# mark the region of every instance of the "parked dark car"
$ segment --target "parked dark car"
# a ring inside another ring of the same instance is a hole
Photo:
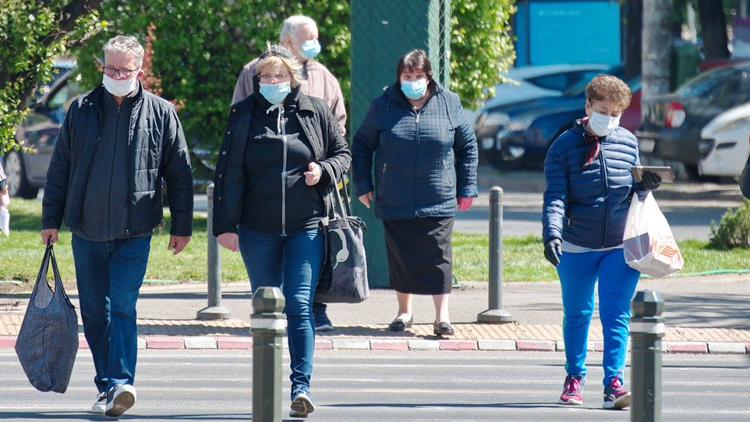
[[[567,91],[560,97],[539,99],[508,107],[498,107],[487,110],[477,121],[475,129],[480,146],[480,156],[484,156],[485,161],[497,168],[540,168],[550,144],[561,133],[571,127],[576,120],[585,116],[585,89],[589,81],[585,81]],[[623,121],[635,126],[628,129],[634,130],[639,121],[635,116],[641,106],[632,101],[630,108],[624,112]],[[629,84],[635,96],[639,95],[640,79],[635,77]],[[622,77],[622,69],[619,65],[610,73]]]
[[[644,120],[637,134],[642,156],[683,163],[689,177],[699,179],[698,167],[701,157],[699,146],[701,139],[701,130],[714,118],[725,111],[744,103],[750,102],[750,63],[745,62],[713,69],[700,74],[687,82],[673,93],[643,101]]]
[[[59,130],[72,100],[82,92],[76,80],[71,65],[54,74],[50,85],[45,85],[40,88],[41,95],[39,95],[26,118],[17,129],[15,134],[16,140],[22,142],[24,147],[32,147],[34,152],[10,151],[5,155],[4,168],[7,175],[9,195],[28,199],[35,198],[39,189],[43,187],[46,180],[46,174]]]

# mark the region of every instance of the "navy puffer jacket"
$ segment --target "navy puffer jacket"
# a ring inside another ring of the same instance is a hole
[[[355,193],[358,197],[369,192],[375,192],[375,215],[382,220],[411,219],[417,217],[450,217],[455,215],[457,208],[456,197],[477,197],[476,174],[478,156],[476,138],[456,94],[443,89],[438,83],[430,82],[434,92],[420,110],[416,112],[396,85],[389,86],[382,95],[373,100],[369,111],[354,137],[352,147],[352,162]],[[375,155],[375,185],[372,180],[373,154]]]
[[[588,166],[584,158],[591,143],[585,143],[585,128],[578,122],[574,127],[560,135],[552,144],[547,154],[544,169],[547,186],[544,195],[543,218],[543,239],[545,243],[551,238],[558,238],[579,246],[594,249],[614,247],[622,244],[625,224],[634,190],[645,194],[639,183],[634,185],[630,167],[640,165],[637,141],[634,135],[620,126],[607,136],[601,139],[599,153]]]

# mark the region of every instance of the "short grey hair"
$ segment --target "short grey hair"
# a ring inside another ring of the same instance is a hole
[[[294,15],[287,18],[283,23],[282,28],[280,34],[280,42],[283,44],[286,40],[287,37],[291,37],[295,36],[300,28],[308,25],[312,27],[317,29],[317,26],[315,22],[312,18],[302,15]]]
[[[138,68],[142,67],[144,55],[144,49],[134,36],[127,36],[119,35],[110,39],[104,46],[104,51],[105,59],[107,54],[111,52],[116,53],[124,53],[134,56]]]

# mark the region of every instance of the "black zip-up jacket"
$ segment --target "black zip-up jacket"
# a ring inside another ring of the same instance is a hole
[[[268,103],[254,94],[230,107],[227,126],[218,159],[215,177],[213,231],[215,236],[229,232],[236,233],[238,224],[253,227],[280,227],[280,235],[288,234],[280,221],[294,221],[299,226],[307,217],[316,218],[313,211],[320,206],[311,199],[309,206],[302,206],[300,201],[284,198],[281,188],[273,199],[280,201],[283,215],[280,216],[265,209],[254,209],[261,205],[253,201],[250,185],[279,185],[278,180],[285,176],[280,172],[277,176],[265,173],[270,180],[250,180],[245,160],[252,120],[253,107],[271,107]],[[351,162],[351,154],[344,138],[340,135],[336,121],[324,100],[302,94],[297,86],[284,102],[284,109],[296,109],[296,113],[288,113],[287,117],[298,120],[302,133],[313,149],[313,160],[320,165],[323,173],[319,183],[313,186],[321,199],[326,200],[336,183],[348,169]],[[278,127],[269,128],[276,134]],[[277,109],[269,113],[276,115]]]
[[[139,84],[139,89],[130,119],[128,135],[128,157],[124,157],[128,166],[128,221],[127,236],[136,236],[151,232],[163,220],[162,177],[167,181],[171,224],[170,234],[178,236],[191,236],[192,230],[193,196],[192,173],[187,146],[181,125],[173,106],[168,102],[147,91]],[[89,180],[108,180],[103,175],[91,174],[92,162],[101,135],[105,95],[109,95],[102,85],[87,94],[81,95],[71,106],[60,130],[47,174],[43,202],[42,229],[59,229],[62,223],[73,228],[79,223],[85,190]]]

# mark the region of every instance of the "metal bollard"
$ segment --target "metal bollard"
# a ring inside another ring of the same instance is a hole
[[[276,287],[262,287],[257,289],[252,299],[253,311],[251,318],[251,330],[253,341],[253,348],[252,393],[253,397],[252,420],[258,422],[282,422],[281,410],[282,378],[282,341],[286,328],[286,319],[282,311],[285,305],[285,299],[280,289]]]
[[[502,310],[502,241],[503,207],[502,203],[503,191],[499,186],[494,186],[490,190],[489,243],[489,309],[478,314],[477,320],[480,322],[492,323],[509,322],[513,321],[511,314],[506,311]]]
[[[630,325],[631,347],[631,358],[632,396],[631,422],[661,422],[662,352],[662,338],[665,333],[664,319],[661,315],[664,307],[663,299],[658,292],[649,290],[637,292],[631,304],[632,314]]]
[[[213,208],[214,184],[210,183],[207,189],[207,259],[208,272],[207,289],[207,307],[198,311],[196,318],[200,320],[210,320],[227,319],[231,317],[231,312],[227,309],[221,306],[221,255],[219,246],[216,238],[213,233]]]

